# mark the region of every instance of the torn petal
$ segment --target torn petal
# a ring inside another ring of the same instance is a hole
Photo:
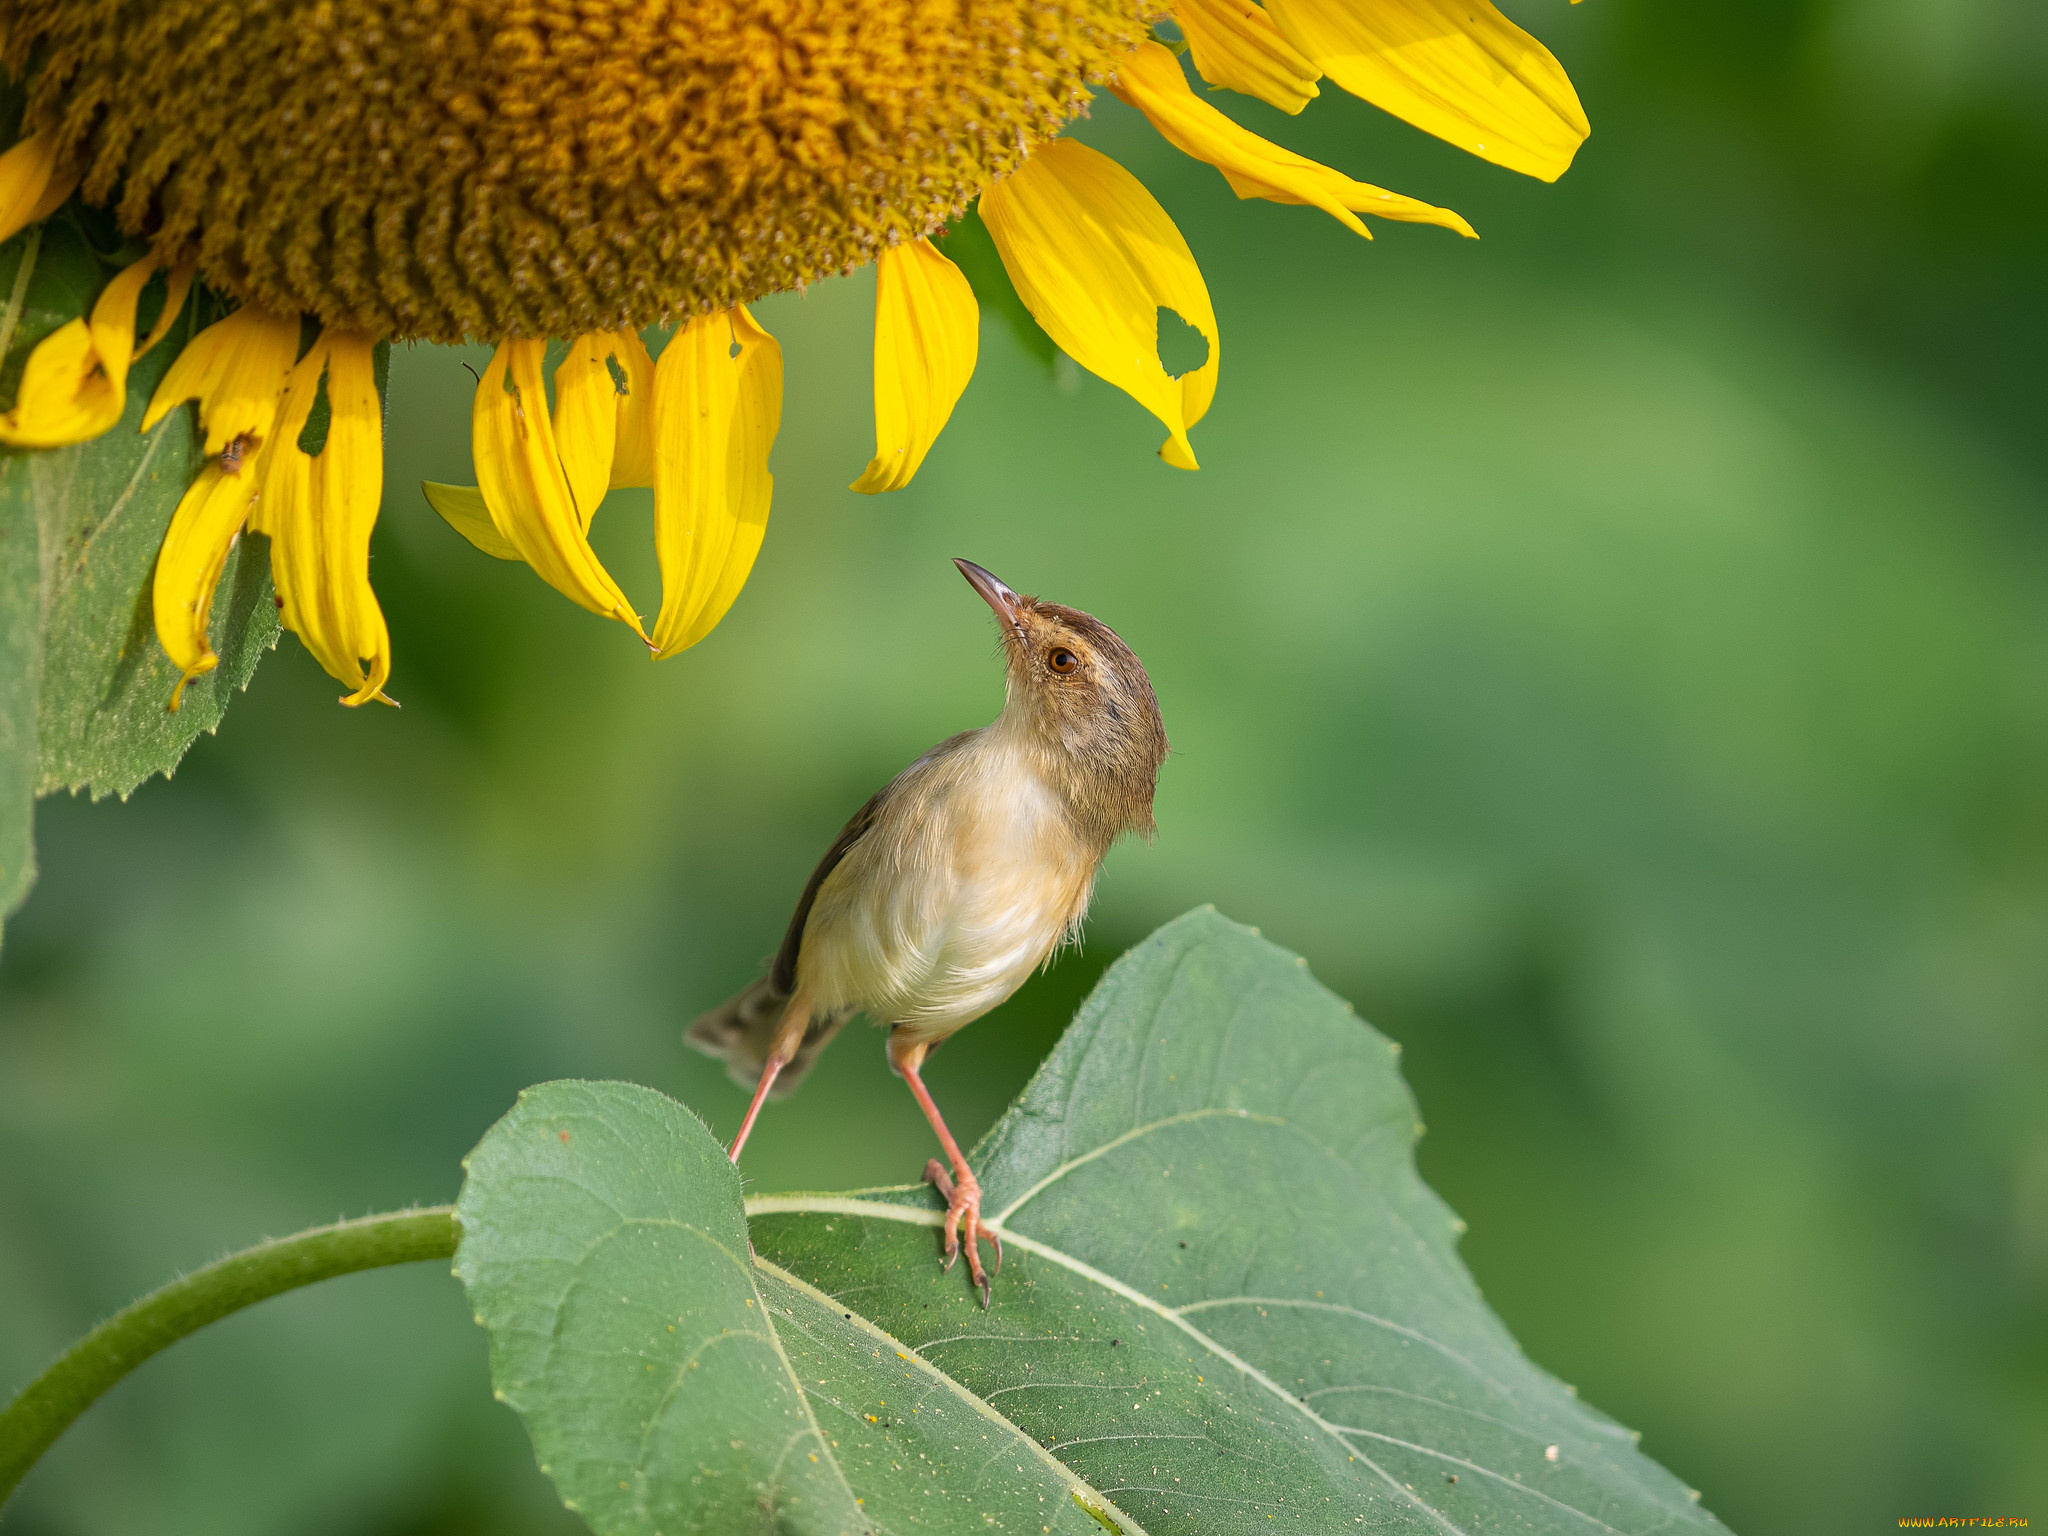
[[[1105,155],[1064,138],[1039,148],[1022,166],[982,194],[980,211],[1020,297],[1042,327],[1076,362],[1128,393],[1166,425],[1171,436],[1159,452],[1167,462],[1188,470],[1198,467],[1185,433],[1206,412],[1213,396],[1220,352],[1218,329],[1205,284],[1184,239],[1161,207],[1132,175]],[[1178,379],[1168,376],[1158,357],[1157,310],[1168,307],[1205,336],[1209,353],[1202,364]]]
[[[1124,101],[1140,109],[1169,142],[1186,154],[1219,167],[1239,197],[1318,206],[1364,238],[1371,233],[1355,215],[1360,212],[1402,221],[1437,224],[1471,237],[1473,229],[1456,213],[1357,181],[1249,132],[1190,90],[1178,60],[1162,45],[1145,41],[1120,67],[1111,88]]]
[[[282,413],[280,439],[262,456],[261,497],[250,527],[269,536],[272,577],[283,626],[295,634],[324,669],[353,689],[364,679],[358,662],[349,654],[322,610],[323,566],[312,457],[299,449],[298,440],[313,405],[324,360],[323,349],[318,345],[293,371]]]
[[[909,483],[971,379],[977,359],[979,310],[971,285],[960,269],[925,240],[919,239],[887,248],[878,259],[874,348],[874,405],[877,445],[874,459],[850,489],[869,494],[899,489]]]
[[[391,668],[388,630],[368,578],[368,544],[382,497],[381,409],[374,382],[374,340],[366,335],[326,331],[292,371],[275,442],[262,461],[264,528],[270,533],[273,577],[285,627],[293,631],[328,672],[354,691],[341,701],[352,707],[373,698],[392,703],[381,691]],[[326,439],[318,455],[306,454],[298,444],[324,375],[330,414]]]

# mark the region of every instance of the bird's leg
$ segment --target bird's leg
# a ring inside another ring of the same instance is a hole
[[[943,1267],[949,1269],[960,1255],[963,1234],[971,1281],[981,1290],[985,1310],[990,1303],[991,1283],[979,1257],[978,1241],[985,1237],[994,1249],[997,1272],[1001,1268],[1002,1250],[999,1236],[980,1222],[981,1187],[921,1078],[921,1065],[929,1049],[928,1043],[909,1043],[903,1036],[892,1033],[889,1044],[890,1065],[904,1078],[936,1134],[951,1166],[951,1175],[938,1159],[929,1160],[924,1174],[947,1201]]]
[[[729,1161],[736,1164],[766,1097],[781,1071],[796,1054],[808,1028],[811,1010],[808,994],[800,986],[791,997],[778,1024],[759,1082],[741,1127],[729,1151]]]

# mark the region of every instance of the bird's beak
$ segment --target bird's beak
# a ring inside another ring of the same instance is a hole
[[[1024,634],[1021,617],[1026,602],[991,572],[973,562],[956,557],[954,562],[964,577],[995,613],[1002,624],[1022,640]]]

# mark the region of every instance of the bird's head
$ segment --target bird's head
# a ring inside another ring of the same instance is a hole
[[[961,558],[954,563],[996,615],[1007,664],[1004,724],[1029,736],[1084,816],[1104,824],[1112,836],[1121,831],[1151,832],[1153,789],[1169,745],[1154,692],[1144,665],[1109,627],[1084,612],[1017,593],[984,568]]]

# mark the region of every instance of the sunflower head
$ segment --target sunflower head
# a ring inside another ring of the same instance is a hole
[[[220,0],[21,0],[0,6],[6,69],[31,81],[25,127],[40,130],[60,161],[81,170],[87,200],[107,201],[168,267],[194,263],[233,299],[349,331],[431,339],[563,336],[640,327],[723,309],[869,263],[885,247],[932,232],[1059,130],[1143,34],[1133,0],[585,0],[556,14],[499,0],[302,0],[249,6]]]
[[[1301,112],[1324,79],[1488,160],[1548,180],[1563,172],[1587,130],[1575,93],[1550,53],[1482,0],[490,0],[0,0],[0,65],[27,83],[22,138],[0,156],[0,240],[48,216],[77,189],[148,246],[82,313],[36,345],[0,443],[37,449],[84,441],[130,418],[126,370],[176,322],[198,275],[237,307],[191,339],[139,417],[143,430],[193,400],[209,458],[173,515],[153,576],[157,632],[188,680],[216,666],[209,616],[226,555],[243,529],[268,534],[281,620],[360,703],[386,697],[390,639],[369,584],[369,544],[383,492],[376,345],[385,337],[497,343],[471,412],[477,484],[425,487],[440,516],[485,554],[522,562],[570,599],[627,627],[658,657],[701,641],[736,599],[765,536],[782,393],[781,349],[747,309],[756,297],[875,263],[875,455],[852,489],[889,492],[911,481],[974,373],[981,323],[975,283],[927,238],[974,203],[1009,290],[1050,341],[1159,419],[1166,463],[1196,469],[1190,431],[1211,407],[1220,373],[1220,325],[1194,255],[1166,212],[1127,168],[1058,132],[1101,84],[1144,115],[1174,147],[1215,167],[1238,197],[1313,206],[1369,239],[1366,216],[1474,232],[1457,213],[1354,179],[1243,128],[1187,76]],[[651,625],[605,569],[587,536],[608,490],[651,485],[663,596]],[[1203,360],[1176,373],[1158,354],[1164,309],[1202,334]],[[322,446],[301,440],[321,401],[332,423]],[[1177,25],[1185,60],[1150,33],[1154,21]],[[154,327],[138,337],[144,295],[162,284]],[[640,332],[679,319],[657,359]],[[543,368],[550,337],[570,343],[558,369]]]

